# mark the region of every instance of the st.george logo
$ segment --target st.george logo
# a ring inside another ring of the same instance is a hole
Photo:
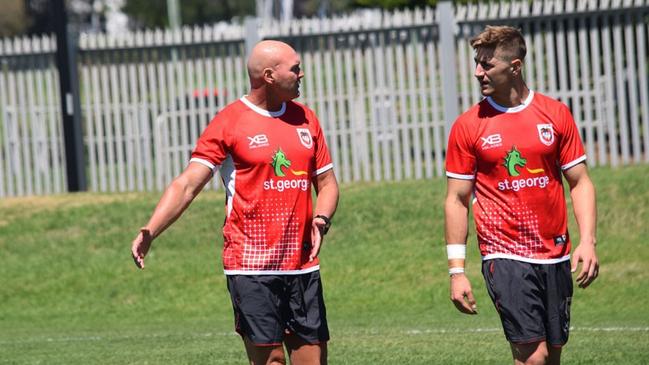
[[[304,128],[296,128],[296,131],[298,135],[300,141],[303,146],[309,149],[312,147],[313,143],[312,136],[311,138],[311,133],[308,129]]]
[[[308,174],[307,171],[296,171],[290,168],[292,164],[284,152],[279,148],[274,153],[270,163],[273,168],[273,171],[276,178],[271,178],[264,181],[263,186],[264,190],[273,190],[281,193],[285,191],[295,190],[308,191],[310,184],[309,179],[306,175]],[[289,172],[297,178],[290,178]]]
[[[546,175],[536,175],[544,172],[544,168],[531,169],[526,166],[528,162],[527,159],[522,156],[520,151],[514,146],[512,146],[511,150],[506,153],[503,165],[506,169],[509,176],[512,177],[517,177],[512,179],[505,179],[498,182],[497,186],[500,191],[512,191],[517,192],[523,189],[537,187],[543,189],[549,185],[551,179]],[[529,177],[520,176],[522,171],[526,171],[537,176]],[[524,168],[525,170],[518,170]]]

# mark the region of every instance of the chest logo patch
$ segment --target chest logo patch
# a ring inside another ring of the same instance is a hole
[[[272,167],[276,176],[281,177],[286,176],[282,168],[289,168],[291,165],[291,161],[289,160],[281,149],[278,149],[273,156],[271,163]]]
[[[481,146],[482,150],[484,150],[496,147],[502,146],[502,138],[500,134],[493,134],[486,137],[480,137],[482,141],[482,145]]]
[[[521,168],[525,167],[528,172],[532,174],[538,174],[544,172],[544,168],[532,169],[526,167],[527,163],[527,159],[525,159],[517,149],[516,146],[512,146],[511,150],[507,152],[506,156],[505,156],[503,165],[507,170],[509,176],[515,177],[521,175],[517,168]]]
[[[531,169],[526,166],[528,164],[528,160],[522,156],[520,151],[517,150],[516,146],[512,146],[511,150],[506,153],[503,165],[506,168],[509,178],[498,181],[497,186],[498,190],[503,191],[512,191],[517,192],[522,189],[533,188],[537,188],[545,189],[550,183],[550,178],[546,175],[536,175],[544,172],[544,168]],[[527,171],[529,173],[538,176],[530,176],[526,177],[521,175],[522,171]]]
[[[264,147],[269,145],[268,137],[264,134],[259,134],[252,137],[248,136],[247,136],[249,143],[249,148],[251,149],[260,147]]]
[[[312,149],[313,143],[312,137],[310,131],[306,128],[297,128],[296,131],[298,135],[300,141],[302,145],[308,149]]]
[[[274,154],[270,163],[273,168],[274,174],[278,177],[283,177],[287,175],[282,168],[287,168],[292,174],[299,176],[308,174],[306,171],[295,171],[291,169],[290,170],[291,162],[287,157],[285,153],[279,148]]]
[[[526,159],[522,157],[520,153],[514,145],[510,151],[509,151],[504,159],[504,166],[507,170],[510,176],[519,176],[520,174],[516,167],[525,167],[526,163],[527,163]]]
[[[552,124],[538,124],[537,126],[539,138],[542,143],[547,146],[551,146],[554,142],[555,138]]]

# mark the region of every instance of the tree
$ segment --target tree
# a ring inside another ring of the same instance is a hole
[[[305,16],[317,16],[321,17],[333,14],[352,11],[359,8],[380,8],[389,10],[421,7],[430,6],[435,6],[440,0],[302,0],[300,1],[295,1],[295,6],[294,13],[296,17]],[[452,0],[456,4],[462,4],[483,2],[487,2],[490,0]]]
[[[21,34],[23,34],[28,27],[30,23],[27,16],[27,10],[23,0],[2,0],[2,11],[0,11],[0,37],[15,36]]]
[[[323,17],[338,13],[346,12],[352,10],[352,0],[305,0],[301,1],[296,1],[294,13],[297,17],[307,16],[308,17],[314,16]]]
[[[67,13],[69,22],[79,30],[84,31],[99,31],[103,29],[102,24],[97,24],[97,20],[103,20],[104,5],[105,0],[65,0]],[[51,14],[53,13],[52,4],[52,0],[14,0],[25,4],[24,5],[27,20],[25,21],[26,27],[22,30],[29,35],[48,34],[54,33],[54,20]],[[15,1],[13,0],[0,0],[1,1]]]
[[[183,25],[199,25],[208,24],[220,21],[229,21],[233,18],[239,17],[243,17],[248,15],[253,16],[256,9],[254,0],[223,0],[219,1],[207,0],[181,0],[180,5],[181,21]],[[169,22],[166,1],[156,1],[156,7],[152,7],[152,0],[126,0],[124,7],[121,9],[133,20],[135,27],[169,27]]]
[[[392,10],[393,9],[411,8],[438,5],[436,4],[442,0],[351,0],[353,4],[350,6],[355,7],[372,7],[374,8],[378,7]],[[489,0],[453,0],[452,2],[456,4],[461,4],[485,2],[489,2]]]
[[[387,9],[405,8],[422,7],[428,5],[432,5],[438,1],[435,0],[354,0],[352,4],[356,7],[379,7]]]

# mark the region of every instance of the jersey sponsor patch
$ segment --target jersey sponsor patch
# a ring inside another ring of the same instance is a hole
[[[555,138],[552,124],[538,124],[537,127],[539,138],[541,142],[545,145],[550,146],[554,143]]]
[[[302,145],[308,149],[311,149],[313,145],[313,141],[309,129],[303,128],[296,128],[296,131],[298,135],[300,141]]]
[[[269,142],[267,136],[264,134],[259,134],[252,137],[248,136],[249,145],[248,145],[250,149],[261,147],[269,146]]]
[[[484,150],[497,147],[502,146],[502,138],[500,134],[492,134],[486,137],[480,137],[482,141],[482,145],[481,146],[482,150]]]

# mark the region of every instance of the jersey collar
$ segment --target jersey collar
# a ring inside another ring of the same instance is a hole
[[[269,117],[274,117],[272,118],[278,117],[283,115],[286,109],[286,104],[287,103],[283,102],[281,108],[277,111],[269,111],[261,108],[255,105],[246,98],[246,94],[240,98],[241,101],[251,109],[257,113],[264,116]]]
[[[495,109],[501,112],[506,113],[516,113],[521,111],[531,104],[532,100],[533,100],[534,94],[533,90],[529,90],[528,97],[519,105],[515,107],[508,107],[502,106],[498,104],[490,97],[486,98],[489,104]]]

